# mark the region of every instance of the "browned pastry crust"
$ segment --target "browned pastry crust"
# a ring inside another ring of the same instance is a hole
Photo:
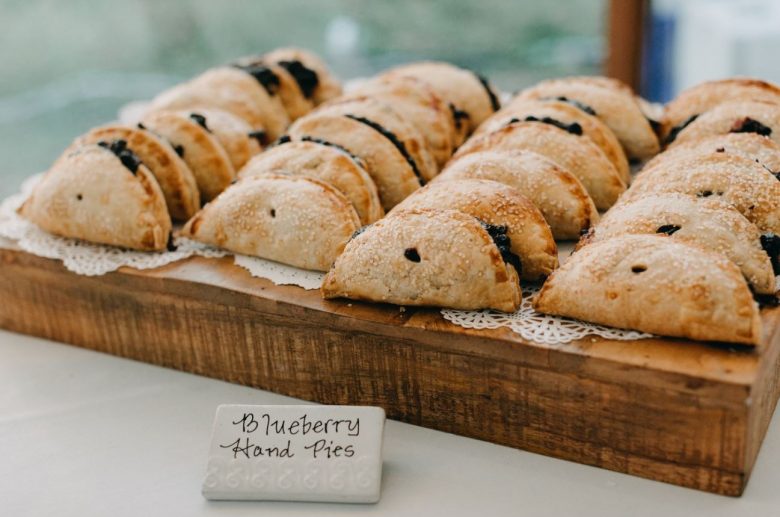
[[[682,126],[691,118],[699,115],[725,102],[742,101],[757,101],[780,102],[780,87],[771,83],[753,78],[743,77],[736,77],[728,79],[705,82],[697,85],[684,91],[665,106],[661,127],[661,136],[663,141],[667,140],[674,129]]]
[[[181,232],[188,237],[238,253],[255,256],[306,269],[326,271],[341,252],[348,239],[360,226],[358,216],[348,199],[331,185],[310,177],[286,175],[262,175],[241,179],[208,204],[186,224]]]
[[[203,117],[205,125],[218,141],[226,152],[234,169],[238,170],[242,167],[255,155],[262,151],[261,140],[252,129],[247,122],[229,112],[215,108],[197,108],[179,111],[186,117],[199,116]]]
[[[451,210],[414,210],[397,212],[366,228],[347,243],[345,250],[338,258],[323,282],[322,293],[325,298],[341,297],[402,305],[415,305],[471,309],[490,308],[511,313],[519,307],[521,294],[517,273],[511,265],[506,263],[488,231],[477,219],[462,212]]]
[[[456,158],[475,151],[488,150],[529,150],[545,156],[573,174],[582,182],[598,209],[605,210],[614,204],[621,193],[625,191],[626,185],[620,174],[596,145],[586,137],[578,136],[552,125],[540,122],[515,122],[495,131],[470,139],[455,153]]]
[[[530,100],[518,101],[502,109],[483,122],[474,134],[477,135],[497,130],[511,122],[525,120],[529,118],[542,119],[549,119],[553,123],[559,123],[575,134],[581,134],[587,137],[596,144],[619,172],[627,185],[630,181],[630,170],[628,161],[624,152],[613,132],[599,119],[569,103],[552,99],[553,100]]]
[[[474,179],[459,179],[449,181],[435,182],[417,191],[393,209],[390,215],[402,210],[421,209],[454,209],[468,214],[492,225],[505,227],[510,249],[519,259],[521,266],[516,268],[522,279],[532,281],[545,279],[558,265],[557,247],[550,228],[537,208],[515,188],[495,181]]]
[[[139,250],[148,251],[165,249],[171,230],[171,220],[166,208],[164,196],[155,178],[146,166],[140,163],[135,165],[135,170],[125,165],[114,152],[98,145],[86,145],[69,149],[52,167],[35,187],[31,195],[18,210],[21,216],[31,221],[43,229],[56,235]]]
[[[286,174],[310,176],[331,184],[340,191],[351,201],[359,216],[362,224],[370,224],[381,218],[384,214],[375,184],[364,168],[361,159],[351,156],[348,152],[328,143],[320,143],[299,141],[277,145],[254,157],[239,173],[240,178],[252,176],[282,173]]]
[[[529,151],[479,151],[455,158],[437,178],[434,183],[451,180],[470,178],[497,181],[515,188],[537,206],[550,227],[555,239],[575,239],[599,220],[599,215],[594,204],[581,182],[573,175],[542,155]]]
[[[647,160],[659,152],[659,143],[651,124],[642,109],[643,105],[627,86],[621,86],[617,81],[595,77],[570,77],[543,81],[535,86],[522,91],[510,104],[531,99],[564,98],[570,101],[576,101],[595,111],[595,115],[605,123],[614,133],[630,159]]]
[[[215,135],[201,125],[202,120],[197,113],[191,113],[189,117],[185,113],[170,111],[155,111],[144,116],[141,123],[147,128],[163,137],[175,146],[179,146],[183,151],[183,159],[194,175],[202,201],[208,201],[214,198],[228,186],[235,177],[235,170],[232,165],[230,158]]]
[[[289,129],[289,137],[295,141],[310,138],[327,141],[342,147],[364,161],[367,171],[377,186],[384,210],[390,209],[420,187],[420,181],[406,158],[392,141],[380,131],[361,121],[342,115],[315,112],[297,120]]]
[[[769,137],[780,145],[780,103],[753,101],[731,101],[722,103],[703,113],[678,132],[672,146],[703,137],[733,133],[756,133],[760,135]]]
[[[305,83],[301,90],[307,98],[311,98],[315,105],[317,105],[337,97],[343,92],[339,80],[335,77],[321,58],[307,50],[291,47],[276,49],[264,55],[262,59],[266,62],[278,64],[288,69],[297,79],[301,83]],[[309,71],[314,73],[313,79]]]
[[[759,229],[727,203],[715,198],[698,198],[682,194],[668,193],[648,196],[626,203],[620,203],[608,211],[601,221],[582,242],[592,243],[626,234],[657,234],[723,254],[738,266],[756,293],[773,294],[775,290],[775,279],[769,255],[762,247]]]
[[[200,207],[200,197],[194,175],[167,140],[148,130],[112,124],[95,128],[75,140],[69,150],[89,144],[95,144],[100,141],[125,140],[129,149],[136,154],[155,177],[164,195],[169,214],[175,220],[187,221]]]
[[[679,193],[703,197],[718,197],[734,207],[761,230],[780,234],[780,181],[764,167],[752,160],[736,155],[724,153],[688,157],[683,157],[678,160],[670,160],[652,168],[643,170],[636,178],[632,186],[621,199],[621,203],[631,201],[650,194],[667,193]]]
[[[403,117],[417,128],[424,138],[439,168],[443,167],[460,141],[457,131],[457,123],[453,111],[428,83],[413,77],[386,75],[367,80],[341,98],[347,99],[357,96],[368,96],[390,104]]]
[[[759,344],[761,337],[761,322],[757,305],[738,267],[722,255],[657,235],[622,235],[588,245],[575,253],[549,277],[533,303],[538,311],[621,328],[626,328],[664,335],[711,341],[724,341],[754,345]]]

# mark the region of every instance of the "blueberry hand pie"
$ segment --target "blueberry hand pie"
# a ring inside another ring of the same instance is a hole
[[[196,122],[204,129],[212,134],[221,145],[227,154],[233,167],[237,171],[253,156],[262,151],[262,142],[265,138],[264,133],[253,130],[246,121],[224,110],[212,108],[199,108],[195,110],[183,110],[178,113]]]
[[[364,168],[362,161],[338,146],[325,141],[300,141],[290,142],[275,146],[255,157],[239,172],[239,178],[271,174],[285,174],[309,176],[330,183],[347,197],[355,208],[362,224],[370,224],[381,218],[384,214],[375,184]]]
[[[290,47],[276,49],[262,56],[263,61],[269,63],[275,63],[287,69],[297,82],[304,96],[312,100],[316,106],[317,105],[337,97],[343,92],[340,82],[330,71],[325,63],[315,54],[307,50]]]
[[[162,136],[181,152],[181,156],[194,175],[202,201],[209,201],[215,197],[230,184],[235,177],[235,172],[229,156],[215,135],[210,131],[203,115],[197,112],[154,111],[148,114],[142,119],[141,124],[146,128]]]
[[[322,293],[325,298],[343,297],[352,299],[405,305],[447,307],[459,309],[475,309],[490,308],[511,313],[519,307],[521,296],[518,274],[495,240],[504,235],[503,231],[462,212],[451,210],[413,210],[394,213],[364,229],[351,239],[326,276],[322,286]]]
[[[551,231],[538,209],[515,188],[494,181],[474,179],[461,179],[433,183],[417,191],[390,212],[390,216],[399,211],[417,209],[451,209],[461,211],[495,227],[506,229],[503,237],[498,237],[501,241],[505,241],[509,252],[515,255],[511,262],[523,280],[536,281],[546,278],[558,265],[557,248]]]
[[[208,204],[185,225],[183,234],[193,239],[238,253],[255,256],[306,269],[326,271],[342,250],[349,237],[360,227],[358,216],[348,199],[329,184],[309,177],[284,175],[264,175],[241,179]]]
[[[200,197],[195,177],[189,168],[168,141],[149,130],[118,125],[108,125],[95,128],[86,134],[76,139],[70,150],[89,144],[95,144],[101,141],[109,142],[119,140],[125,141],[128,149],[137,156],[155,177],[163,193],[170,216],[175,220],[187,221],[200,207]]]
[[[757,305],[738,267],[722,255],[658,235],[622,235],[589,245],[576,252],[549,277],[533,303],[538,311],[621,328],[627,328],[656,334],[712,341],[724,341],[754,345],[759,343],[761,336],[761,322]]]
[[[576,239],[585,231],[598,221],[599,215],[593,202],[580,181],[573,175],[542,155],[529,151],[477,151],[454,159],[437,178],[435,183],[466,178],[493,180],[515,188],[535,204],[542,214],[556,239]]]
[[[583,240],[587,244],[626,234],[656,234],[724,254],[741,269],[743,275],[756,292],[763,294],[773,294],[775,290],[775,278],[769,254],[762,247],[761,235],[757,227],[729,205],[717,198],[701,198],[680,194],[660,194],[645,197],[626,203],[620,203],[607,212],[600,222]]]
[[[614,204],[619,196],[626,188],[626,184],[621,175],[598,147],[585,136],[574,134],[553,124],[542,121],[514,122],[495,131],[470,139],[455,153],[456,158],[471,152],[485,150],[529,150],[545,156],[573,174],[582,182],[598,209],[605,210]]]
[[[139,250],[152,251],[164,250],[170,238],[171,222],[162,192],[152,173],[128,147],[125,140],[112,140],[71,148],[56,162],[35,187],[31,195],[19,209],[20,215],[47,231],[56,235]]]
[[[753,133],[770,138],[780,145],[780,98],[777,103],[754,101],[739,101],[725,102],[703,113],[693,120],[677,133],[672,146],[694,139],[715,135],[721,135],[731,133]]]

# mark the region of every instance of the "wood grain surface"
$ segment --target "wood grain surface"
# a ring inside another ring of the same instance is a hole
[[[0,250],[0,327],[125,357],[323,403],[384,406],[390,418],[656,480],[728,495],[739,495],[743,491],[777,401],[780,358],[780,308],[764,309],[764,343],[756,348],[670,339],[651,339],[628,342],[594,338],[556,346],[525,342],[508,329],[470,330],[450,324],[435,310],[320,299],[319,293],[292,286],[277,286],[232,264],[232,258],[210,259],[195,257],[151,271],[122,270],[98,277],[80,276],[67,271],[60,263],[11,248]]]

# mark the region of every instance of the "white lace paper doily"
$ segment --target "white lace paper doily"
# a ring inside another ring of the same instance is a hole
[[[535,311],[532,306],[532,298],[540,288],[525,286],[523,290],[523,298],[520,309],[513,313],[504,313],[491,310],[469,311],[442,309],[441,314],[447,320],[461,327],[473,329],[492,329],[507,327],[528,341],[550,345],[564,344],[590,336],[598,336],[609,339],[620,340],[634,340],[654,337],[650,334],[636,331],[613,328],[561,317],[544,314]]]
[[[18,215],[16,210],[30,194],[42,175],[30,177],[22,184],[21,192],[6,199],[0,205],[0,236],[12,240],[24,251],[42,257],[61,260],[66,268],[75,273],[87,276],[99,276],[125,266],[137,269],[154,269],[196,255],[215,258],[230,255],[229,252],[180,237],[174,239],[176,251],[150,252],[133,251],[111,246],[90,243],[49,234]],[[322,273],[303,270],[259,258],[235,255],[235,263],[249,271],[252,276],[270,279],[275,285],[297,285],[305,289],[318,289],[323,277]]]

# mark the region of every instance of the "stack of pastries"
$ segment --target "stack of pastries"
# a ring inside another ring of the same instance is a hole
[[[700,340],[726,341],[751,345],[760,344],[762,333],[757,297],[776,301],[776,277],[780,270],[780,87],[754,79],[738,78],[705,83],[685,91],[665,107],[659,130],[666,150],[647,162],[631,186],[578,245],[578,250],[546,282],[535,300],[536,310],[614,326]]]

